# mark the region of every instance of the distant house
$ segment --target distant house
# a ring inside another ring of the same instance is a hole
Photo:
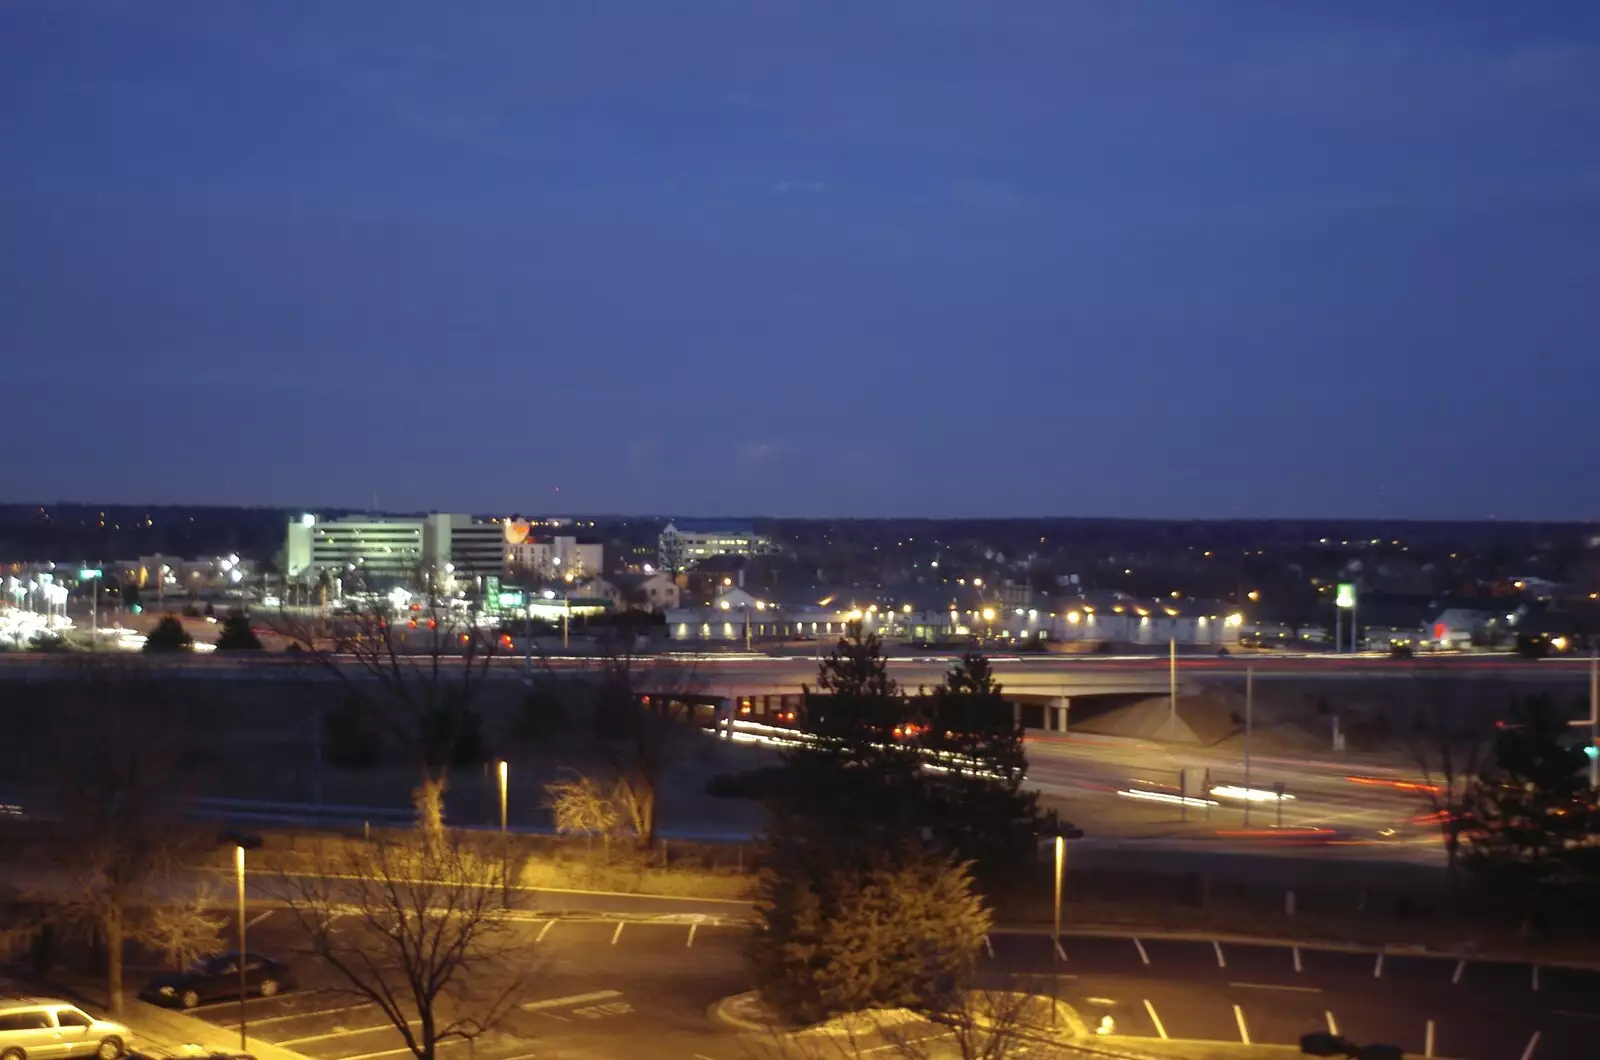
[[[592,580],[589,591],[610,600],[614,609],[662,612],[678,608],[682,592],[675,580],[663,570],[650,574],[613,574]]]

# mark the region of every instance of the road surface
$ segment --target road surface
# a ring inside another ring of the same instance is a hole
[[[1597,1055],[1592,1045],[1600,1031],[1600,971],[1415,954],[1240,943],[1229,939],[1138,937],[1122,934],[1033,934],[996,932],[979,956],[979,973],[987,983],[1058,996],[1073,1006],[1091,1029],[1106,1027],[1113,1037],[1090,1044],[1107,1048],[1157,1039],[1291,1045],[1304,1033],[1333,1029],[1359,1043],[1392,1043],[1412,1054],[1473,1060],[1579,1060]],[[561,920],[530,923],[523,934],[527,973],[510,1020],[482,1042],[445,1048],[442,1060],[525,1060],[530,1057],[632,1057],[638,1060],[742,1060],[761,1044],[714,1024],[706,1015],[715,1000],[750,988],[741,957],[746,930],[730,926]],[[353,1007],[313,988],[335,985],[327,970],[301,961],[301,975],[310,991],[247,1003],[253,1033],[320,1060],[372,1060],[401,1055],[398,1034],[369,1006]],[[293,929],[284,919],[270,919],[253,929],[252,948],[285,953],[295,945]],[[220,1004],[197,1012],[224,1025],[237,1021],[237,1004]]]

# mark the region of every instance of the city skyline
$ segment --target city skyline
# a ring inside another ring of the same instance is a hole
[[[1483,519],[1585,521],[1600,515],[1585,491],[1594,387],[1581,384],[1600,326],[1590,308],[1600,231],[1600,12],[1585,4],[1278,5],[886,4],[847,14],[806,5],[480,5],[449,15],[422,3],[157,6],[24,1],[0,9],[0,225],[0,347],[7,351],[11,432],[34,441],[0,472],[0,491],[17,500],[775,516]]]

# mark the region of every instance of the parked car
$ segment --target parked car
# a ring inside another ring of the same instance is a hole
[[[185,971],[153,976],[138,995],[146,1001],[169,1007],[193,1008],[205,1002],[237,999],[240,995],[239,956],[235,950],[201,958]],[[295,986],[291,970],[284,963],[252,953],[245,953],[245,993],[269,998]]]
[[[57,999],[23,998],[0,999],[0,1060],[45,1060],[68,1057],[94,1057],[98,1060],[116,1060],[125,1055],[133,1036],[129,1028],[120,1023],[96,1019],[69,1002]]]

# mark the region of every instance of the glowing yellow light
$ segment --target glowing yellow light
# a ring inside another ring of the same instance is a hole
[[[730,610],[730,603],[726,599],[718,601],[719,608],[723,610]]]
[[[1228,615],[1225,621],[1228,626],[1238,626],[1242,625],[1243,619],[1243,615],[1237,612]]]
[[[1071,624],[1077,624],[1080,620],[1080,613],[1076,611],[1071,611],[1067,613],[1067,621]]]
[[[993,621],[995,617],[995,612],[993,608],[984,608],[982,613],[983,617],[986,621]]]
[[[1248,599],[1253,602],[1259,600],[1260,596],[1259,591],[1252,590],[1247,595]]]
[[[909,615],[912,611],[912,607],[909,603],[902,606],[902,612]]]

